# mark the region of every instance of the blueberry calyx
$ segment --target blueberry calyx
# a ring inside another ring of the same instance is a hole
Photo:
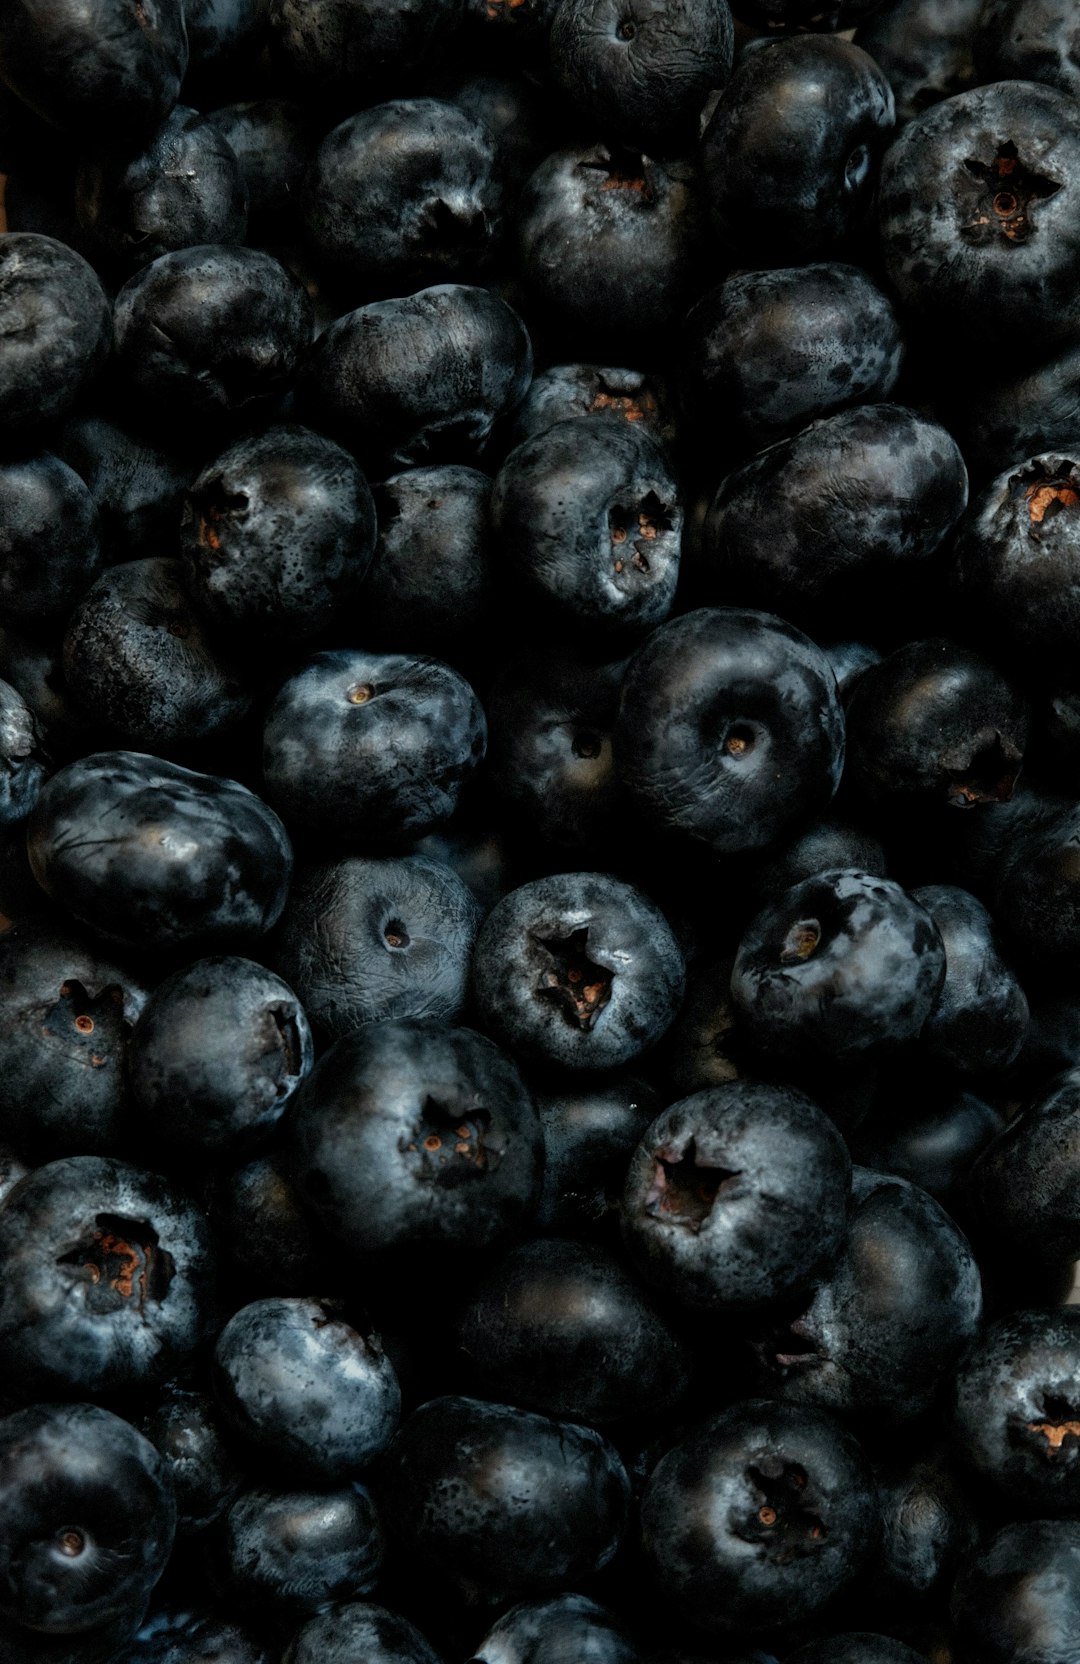
[[[980,182],[990,198],[989,213],[984,199],[979,200],[974,217],[962,227],[962,234],[968,242],[979,243],[987,241],[997,232],[1014,244],[1027,242],[1037,229],[1031,215],[1032,204],[1050,198],[1061,189],[1061,182],[1028,168],[1020,159],[1015,143],[1008,141],[999,144],[994,160],[989,164],[973,157],[965,160],[964,167],[971,178]]]
[[[615,971],[597,963],[587,953],[588,928],[583,926],[566,937],[533,938],[547,960],[537,988],[539,995],[557,1005],[569,1025],[590,1032],[610,998]]]
[[[711,1212],[718,1197],[732,1187],[733,1182],[741,1177],[741,1170],[708,1165],[698,1160],[696,1139],[691,1138],[681,1153],[673,1150],[656,1152],[654,1180],[645,1202],[646,1212],[662,1221],[698,1232]]]
[[[85,1285],[87,1306],[98,1315],[119,1310],[124,1303],[132,1300],[141,1314],[148,1301],[161,1302],[167,1293],[175,1270],[172,1257],[160,1248],[158,1234],[149,1223],[100,1213],[96,1216],[93,1236],[57,1258],[57,1264],[72,1266]]]

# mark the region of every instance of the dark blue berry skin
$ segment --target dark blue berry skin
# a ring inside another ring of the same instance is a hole
[[[886,877],[886,857],[881,842],[862,826],[827,817],[814,823],[798,836],[766,854],[758,868],[754,899],[758,907],[777,901],[791,887],[821,872],[841,867],[854,867],[875,877]]]
[[[851,1164],[842,1136],[828,1117],[803,1095],[788,1089],[740,1079],[691,1095],[663,1111],[644,1134],[627,1168],[622,1217],[624,1242],[637,1268],[659,1293],[690,1307],[724,1310],[748,1309],[801,1293],[832,1270],[846,1238]]]
[[[115,315],[118,365],[134,394],[156,408],[171,410],[187,424],[195,417],[218,422],[240,414],[245,421],[258,416],[287,390],[313,331],[312,303],[300,281],[268,253],[256,249],[207,244],[165,254],[127,281],[116,300]]]
[[[306,233],[320,262],[358,299],[409,293],[441,281],[470,281],[489,263],[502,231],[503,191],[495,171],[492,136],[455,105],[433,98],[408,98],[375,105],[354,115],[330,132],[316,151],[304,185],[303,210]]]
[[[300,1202],[291,1153],[286,1143],[259,1155],[221,1178],[212,1200],[211,1217],[223,1254],[254,1294],[302,1295],[314,1287],[330,1286],[332,1281],[310,1218]]]
[[[921,1603],[946,1591],[961,1557],[977,1545],[980,1533],[980,1514],[946,1447],[931,1445],[922,1449],[915,1461],[906,1455],[875,1468],[882,1515],[882,1535],[877,1559],[867,1578],[868,1612],[874,1612],[873,1601],[880,1600],[899,1613],[911,1611],[913,1601]]]
[[[117,1654],[110,1664],[204,1664],[272,1664],[273,1655],[268,1642],[242,1627],[231,1618],[200,1611],[184,1611],[153,1615],[140,1629],[134,1641]]]
[[[916,119],[926,108],[969,88],[977,78],[973,58],[973,30],[982,7],[982,0],[888,0],[857,26],[854,42],[872,55],[888,77],[894,93],[898,127]]]
[[[1076,1432],[1080,1400],[1080,1312],[1070,1306],[1060,1310],[1016,1311],[987,1328],[960,1364],[952,1387],[951,1424],[955,1451],[968,1467],[999,1494],[1011,1511],[1044,1518],[1075,1514],[1080,1506],[1080,1446]]]
[[[192,1153],[242,1150],[264,1139],[280,1119],[313,1062],[313,1045],[306,1015],[293,990],[275,974],[253,961],[235,956],[196,960],[157,985],[142,1011],[127,1049],[128,1078],[134,1101],[146,1125],[166,1149]]]
[[[803,881],[761,911],[743,934],[732,974],[732,994],[751,1035],[761,1044],[790,1056],[812,1054],[846,1063],[917,1038],[932,1010],[945,978],[945,946],[930,914],[895,882],[853,869],[830,869]]]
[[[178,1535],[190,1537],[206,1529],[223,1515],[242,1485],[241,1471],[224,1433],[221,1416],[209,1395],[170,1382],[163,1388],[156,1405],[139,1420],[139,1428],[164,1459],[176,1498]]]
[[[612,1612],[581,1594],[562,1594],[543,1601],[520,1603],[502,1615],[479,1644],[469,1664],[556,1664],[560,1658],[579,1660],[583,1664],[639,1664],[639,1654]]]
[[[1010,965],[1002,955],[990,913],[973,895],[953,885],[932,885],[913,890],[913,898],[931,914],[941,936],[946,953],[946,975],[938,998],[922,1031],[921,1040],[931,1053],[962,1073],[993,1073],[1008,1066],[1018,1054],[1028,1030],[1028,1000]]]
[[[1080,817],[1075,806],[1061,806],[1046,824],[1023,828],[1014,846],[1007,845],[992,877],[991,908],[996,921],[1022,968],[1044,973],[1053,966],[1065,970],[1073,961],[1080,938],[1080,871],[1077,860],[1077,827]]]
[[[473,959],[474,1000],[487,1027],[520,1057],[576,1070],[612,1070],[629,1063],[662,1037],[676,1015],[686,985],[683,955],[663,914],[640,890],[611,876],[599,873],[552,874],[519,887],[498,903],[482,924]]]
[[[943,427],[900,405],[866,405],[822,419],[757,456],[724,478],[708,511],[698,565],[698,582],[705,599],[737,597],[752,604],[777,608],[784,617],[861,632],[880,618],[882,580],[910,584],[914,565],[932,556],[963,514],[967,501],[967,474],[958,446]]]
[[[992,645],[1005,649],[1014,661],[1031,664],[1042,676],[1058,674],[1068,682],[1073,677],[1076,643],[1080,636],[1080,456],[1068,450],[1037,455],[1024,462],[1012,462],[974,502],[955,546],[957,582],[965,614]]]
[[[102,547],[107,561],[121,561],[143,556],[148,548],[162,556],[178,554],[177,532],[185,493],[200,464],[190,455],[190,437],[179,449],[154,445],[147,434],[123,427],[104,415],[72,416],[61,428],[57,448],[64,462],[84,481],[97,507]]]
[[[495,565],[490,532],[491,479],[477,469],[450,463],[398,472],[375,488],[378,530],[373,561],[366,578],[362,598],[365,638],[369,644],[388,647],[407,641],[411,649],[448,657],[473,648],[483,627],[490,622],[494,604]]]
[[[12,826],[25,819],[34,806],[49,772],[47,760],[37,723],[29,706],[20,693],[6,681],[0,681],[0,826]]]
[[[183,0],[161,0],[152,13],[141,14],[122,0],[95,0],[91,6],[68,0],[44,6],[34,0],[14,0],[6,12],[0,47],[0,79],[41,117],[81,140],[86,134],[108,131],[131,143],[150,134],[166,118],[176,102],[188,60]]]
[[[1057,1077],[987,1148],[973,1167],[968,1188],[976,1237],[1006,1242],[1010,1252],[1036,1264],[1051,1266],[1072,1261],[1080,1254],[1080,1213],[1078,1181],[1080,1170],[1080,1072],[1072,1070]]]
[[[651,156],[689,150],[697,138],[700,114],[710,93],[725,83],[731,71],[734,33],[728,0],[678,0],[673,4],[655,3],[628,8],[616,0],[560,0],[549,38],[553,75],[579,110],[608,140],[640,149]]]
[[[518,215],[518,252],[523,282],[538,312],[557,322],[559,339],[594,353],[598,349],[655,352],[656,335],[676,325],[693,297],[704,230],[699,183],[694,163],[684,158],[668,162],[596,143],[556,150],[534,171],[522,193]]]
[[[906,127],[883,160],[878,207],[883,263],[908,312],[931,325],[988,340],[1004,328],[1024,339],[1030,356],[1037,345],[1075,331],[1073,296],[1080,267],[1080,236],[1075,209],[1080,148],[1080,112],[1066,95],[1033,82],[1011,80],[969,90],[936,105]]]
[[[113,1147],[119,1137],[127,1099],[125,1081],[126,1052],[132,1029],[146,996],[127,970],[101,954],[99,947],[69,928],[57,929],[54,923],[23,918],[0,937],[0,1075],[4,1083],[4,1131],[21,1150],[53,1154],[98,1154]]]
[[[241,1492],[224,1519],[222,1581],[233,1604],[265,1615],[268,1606],[280,1620],[287,1615],[298,1621],[336,1602],[348,1601],[370,1593],[376,1585],[383,1555],[383,1532],[371,1495],[365,1487],[355,1483],[333,1489],[288,1491],[257,1489]]]
[[[245,73],[256,60],[264,43],[270,0],[185,0],[185,20],[189,44],[189,70],[184,89],[186,95],[198,90],[200,96],[191,100],[202,108],[215,86],[244,79]]]
[[[375,511],[367,481],[351,455],[323,435],[295,425],[279,425],[242,437],[206,466],[191,486],[180,523],[180,550],[187,588],[197,608],[224,640],[296,644],[322,632],[359,602],[375,545]]]
[[[635,368],[580,363],[555,365],[540,371],[534,378],[523,401],[512,414],[506,432],[511,445],[530,440],[555,423],[572,418],[599,416],[632,424],[640,424],[661,444],[670,445],[676,438],[675,417],[666,381],[658,375]]]
[[[176,1509],[166,1464],[151,1444],[127,1422],[95,1405],[37,1404],[0,1419],[0,1613],[29,1646],[30,1636],[67,1637],[93,1632],[129,1616],[138,1624],[147,1597],[164,1570],[175,1539]]]
[[[344,443],[374,477],[430,462],[449,461],[468,463],[476,458],[495,425],[523,396],[531,378],[532,352],[528,334],[516,313],[494,293],[466,285],[448,284],[425,289],[413,295],[373,302],[335,320],[318,338],[298,376],[297,401],[300,417]]]
[[[570,420],[559,421],[512,451],[496,478],[491,505],[493,534],[500,565],[515,586],[522,612],[545,618],[564,636],[607,637],[614,641],[633,640],[662,622],[672,609],[678,576],[682,521],[680,485],[659,446],[640,424]]]
[[[348,855],[339,861],[301,869],[291,888],[277,940],[276,965],[299,994],[316,1030],[334,1040],[368,1023],[401,1018],[454,1020],[461,1015],[467,995],[470,958],[481,912],[469,888],[447,864],[420,856],[380,859]]]
[[[37,1168],[9,1194],[3,1206],[4,1242],[0,1313],[0,1353],[8,1387],[25,1397],[71,1396],[129,1390],[168,1379],[204,1340],[211,1318],[213,1254],[205,1216],[187,1197],[158,1175],[104,1157],[68,1157]]]
[[[125,275],[174,250],[207,243],[227,244],[243,242],[247,227],[247,192],[237,158],[217,127],[196,110],[178,104],[144,149],[133,155],[128,145],[117,151],[93,154],[81,163],[76,173],[75,205],[79,223],[100,262]]]
[[[835,257],[836,250],[861,224],[871,203],[879,162],[894,123],[893,95],[886,78],[869,54],[847,42],[816,34],[774,42],[741,58],[703,134],[701,153],[703,189],[716,235],[727,260],[750,267]]]
[[[853,1174],[850,1232],[837,1265],[790,1322],[762,1320],[751,1333],[763,1390],[790,1403],[818,1406],[852,1418],[871,1429],[911,1419],[928,1408],[940,1387],[979,1331],[983,1304],[979,1269],[967,1240],[943,1208],[925,1192],[901,1179],[856,1167]]]
[[[533,1103],[512,1061],[489,1041],[467,1029],[431,1022],[400,1021],[371,1024],[338,1041],[320,1060],[297,1097],[291,1130],[300,1190],[327,1232],[354,1255],[410,1242],[445,1243],[486,1246],[525,1223],[537,1204],[543,1161],[542,1133]]]
[[[733,608],[701,608],[660,626],[629,662],[613,739],[616,771],[643,819],[657,828],[691,836],[721,855],[768,847],[825,808],[839,783],[844,753],[844,721],[831,668],[823,653],[798,629],[770,614]]]
[[[1075,11],[1066,0],[988,0],[979,13],[973,41],[974,58],[981,82],[1008,80],[1034,81],[1054,87],[1074,100],[1080,97],[1080,27]]]
[[[319,653],[283,685],[269,708],[264,726],[263,765],[267,794],[291,824],[372,846],[399,847],[436,829],[452,816],[466,783],[485,755],[487,720],[470,684],[447,664],[420,655],[342,650]]]
[[[28,823],[28,847],[33,873],[47,893],[101,936],[135,946],[210,948],[218,941],[262,934],[276,923],[284,904],[292,866],[291,844],[279,819],[265,803],[237,782],[197,773],[161,759],[118,750],[86,756],[60,770],[47,784]]]
[[[459,23],[459,0],[392,0],[388,3],[366,0],[343,4],[341,0],[271,0],[269,17],[273,55],[281,65],[284,82],[323,102],[327,96],[351,110],[387,94],[387,90],[415,84],[415,74],[440,48]]]
[[[962,1664],[1071,1664],[1075,1654],[1075,1636],[1080,1625],[1080,1520],[1035,1520],[1010,1523],[968,1557],[954,1585],[950,1605],[953,1628]]]
[[[113,323],[107,298],[91,266],[71,248],[53,238],[29,232],[9,232],[0,236],[0,439],[6,448],[25,446],[34,430],[67,414],[107,360],[113,343]]]
[[[256,1455],[316,1484],[336,1484],[363,1473],[389,1444],[398,1424],[401,1396],[395,1371],[377,1336],[365,1334],[348,1323],[333,1303],[313,1299],[267,1298],[239,1308],[219,1335],[214,1352],[214,1389],[226,1421]]]
[[[853,1141],[853,1152],[861,1165],[894,1174],[922,1188],[952,1211],[958,1200],[961,1187],[976,1159],[1006,1125],[1001,1113],[970,1091],[954,1089],[927,1090],[924,1082],[916,1075],[916,1094],[911,1093],[908,1078],[902,1075],[896,1103],[880,1103]]]
[[[590,1428],[474,1398],[446,1396],[425,1403],[405,1421],[384,1462],[380,1495],[390,1529],[412,1560],[433,1565],[459,1586],[501,1599],[556,1592],[595,1573],[612,1560],[626,1527],[630,1485],[615,1447]]]
[[[84,750],[91,742],[91,725],[74,701],[64,679],[60,643],[20,633],[0,622],[0,674],[19,694],[31,711],[43,746],[57,760],[75,750]]]
[[[363,1659],[365,1664],[443,1664],[420,1632],[405,1619],[381,1606],[359,1602],[348,1602],[310,1619],[294,1636],[285,1654],[283,1664],[355,1664],[356,1659]]]
[[[6,615],[29,629],[59,621],[94,579],[101,565],[101,529],[95,500],[76,471],[50,451],[0,462],[0,603]]]
[[[848,1632],[810,1643],[789,1655],[788,1664],[925,1664],[925,1655],[890,1637],[866,1632]]]
[[[498,800],[522,835],[558,849],[596,851],[600,861],[602,850],[618,841],[616,818],[620,802],[613,771],[611,740],[623,669],[622,662],[598,665],[562,654],[526,654],[505,669],[487,694],[489,728],[488,779]]]
[[[226,104],[206,111],[207,119],[214,125],[236,157],[247,193],[249,230],[254,239],[280,242],[283,228],[299,229],[300,192],[313,149],[312,122],[308,110],[301,103],[285,98],[267,97]]]
[[[680,387],[682,404],[708,444],[718,434],[733,437],[739,450],[751,453],[849,405],[886,400],[894,388],[903,360],[903,340],[891,301],[860,267],[835,262],[734,274],[698,301],[685,320],[680,355]]]
[[[135,749],[160,752],[205,739],[237,725],[252,703],[252,691],[245,675],[211,638],[188,597],[179,560],[151,557],[107,567],[70,614],[62,646],[66,682],[96,725],[120,743]]]
[[[488,1273],[457,1320],[457,1342],[469,1361],[478,1390],[548,1414],[597,1425],[660,1413],[683,1398],[689,1381],[689,1354],[665,1316],[607,1250],[572,1241],[543,1239],[516,1247]]]
[[[1080,346],[1067,345],[1033,363],[1007,367],[1005,373],[980,382],[974,397],[942,399],[950,426],[964,452],[973,482],[981,488],[1005,471],[1015,471],[1018,459],[1058,455],[1068,457],[1080,423]]]
[[[663,1596],[698,1628],[719,1636],[764,1630],[809,1616],[855,1577],[872,1552],[879,1530],[879,1511],[870,1468],[854,1439],[822,1411],[752,1399],[735,1405],[700,1425],[662,1459],[651,1474],[641,1504],[643,1551]]]
[[[848,760],[853,777],[868,796],[880,804],[908,802],[962,808],[1009,800],[1022,765],[1030,727],[1028,703],[997,668],[976,652],[944,637],[908,642],[862,675],[847,704]]]
[[[544,1183],[536,1218],[537,1229],[562,1234],[583,1235],[617,1219],[627,1160],[660,1107],[656,1091],[645,1082],[630,1076],[596,1082],[590,1077],[578,1078],[556,1088],[550,1081],[534,1093],[543,1130],[545,1150]]]

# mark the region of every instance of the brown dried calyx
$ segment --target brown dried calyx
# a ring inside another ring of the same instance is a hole
[[[995,732],[994,736],[983,745],[960,767],[949,769],[945,785],[947,801],[954,807],[969,808],[982,803],[1002,803],[1010,801],[1023,760],[1022,754],[1017,746],[999,732]]]
[[[130,1302],[141,1312],[151,1303],[164,1299],[172,1279],[174,1267],[171,1256],[161,1249],[157,1233],[149,1223],[103,1214],[96,1216],[93,1235],[57,1259],[57,1263],[74,1267],[87,1287],[90,1304],[98,1311],[112,1310]]]
[[[490,1112],[482,1108],[472,1108],[466,1113],[429,1095],[424,1101],[411,1138],[404,1146],[405,1153],[419,1156],[421,1175],[445,1188],[465,1181],[494,1167],[501,1157],[488,1143],[491,1120]]]
[[[1016,145],[1009,140],[999,145],[994,159],[988,163],[970,157],[963,164],[969,175],[984,185],[987,197],[973,220],[964,228],[968,235],[979,240],[998,231],[1010,242],[1019,244],[1028,240],[1035,230],[1031,217],[1031,208],[1034,203],[1050,198],[1061,189],[1061,183],[1026,166],[1019,157]]]
[[[756,1510],[752,1524],[740,1533],[744,1538],[766,1543],[773,1559],[790,1560],[823,1540],[829,1535],[824,1520],[804,1501],[809,1478],[804,1468],[794,1463],[785,1463],[778,1475],[767,1474],[757,1467],[749,1467],[746,1472],[747,1480],[762,1499]]]
[[[544,963],[536,992],[543,998],[557,1005],[568,1024],[583,1031],[591,1030],[610,999],[615,972],[593,960],[588,954],[588,927],[582,927],[566,937],[534,938]]]
[[[708,1165],[699,1161],[696,1140],[691,1138],[681,1155],[665,1155],[662,1151],[656,1153],[653,1183],[645,1205],[651,1215],[699,1230],[710,1214],[718,1196],[741,1176],[740,1170]]]

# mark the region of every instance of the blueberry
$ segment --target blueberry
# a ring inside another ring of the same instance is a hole
[[[1077,1173],[1080,1168],[1080,1072],[1072,1068],[1042,1086],[1041,1090],[987,1147],[972,1168],[969,1190],[974,1224],[979,1235],[1006,1246],[1010,1253],[1047,1265],[1071,1262],[1080,1254],[1080,1210],[1077,1206]]]
[[[854,42],[872,55],[887,76],[894,92],[898,127],[906,125],[933,104],[965,90],[977,80],[973,56],[973,30],[982,9],[981,0],[901,0],[887,0],[858,23]]]
[[[352,1600],[371,1592],[377,1583],[383,1555],[383,1533],[370,1492],[356,1483],[332,1489],[292,1491],[257,1489],[243,1491],[232,1504],[223,1522],[223,1571],[231,1599],[242,1607],[265,1615],[268,1608],[279,1617],[304,1618],[333,1603]]]
[[[262,234],[270,242],[272,233],[299,222],[301,188],[313,148],[312,119],[306,106],[287,98],[264,97],[226,104],[206,111],[206,115],[235,155],[247,191],[250,233],[254,239]]]
[[[981,82],[1009,80],[1032,81],[1052,86],[1075,100],[1080,94],[1080,32],[1073,9],[1061,0],[988,0],[978,14],[973,43],[974,60]]]
[[[521,886],[497,904],[482,924],[473,959],[474,996],[485,1023],[520,1056],[579,1070],[612,1070],[637,1058],[667,1030],[679,1008],[685,983],[683,955],[663,914],[641,891],[609,875],[594,873],[553,874]]]
[[[27,432],[66,415],[105,363],[113,344],[113,325],[107,298],[91,266],[74,250],[52,238],[31,233],[10,232],[0,236],[0,433],[6,446],[25,443]]]
[[[307,1621],[296,1633],[286,1651],[283,1664],[352,1664],[361,1657],[365,1664],[441,1664],[440,1660],[420,1632],[405,1619],[383,1607],[363,1602],[345,1602]]]
[[[503,1614],[480,1642],[469,1664],[557,1664],[560,1658],[583,1660],[590,1664],[638,1664],[639,1655],[611,1611],[582,1595],[562,1594],[546,1600],[520,1603]]]
[[[5,460],[0,466],[0,599],[6,614],[29,629],[61,619],[96,576],[101,562],[101,530],[96,502],[76,470],[49,451],[30,457]]]
[[[933,1054],[960,1071],[991,1074],[1006,1067],[1017,1056],[1028,1029],[1028,1001],[997,941],[991,916],[977,898],[952,885],[932,885],[913,890],[913,898],[930,913],[941,935],[946,955],[946,974],[942,988],[922,1032],[922,1041]]]
[[[980,1664],[1070,1664],[1075,1649],[1073,1640],[1080,1618],[1080,1522],[1039,1520],[1007,1524],[968,1557],[955,1583],[950,1604],[953,1629],[964,1658],[978,1659]]]
[[[628,1251],[643,1276],[660,1292],[687,1306],[711,1309],[747,1309],[803,1291],[829,1273],[845,1243],[851,1167],[843,1139],[827,1116],[807,1098],[790,1090],[743,1080],[696,1093],[664,1110],[645,1132],[629,1164],[623,1201],[623,1232]]]
[[[172,1383],[163,1387],[157,1404],[140,1419],[140,1430],[161,1455],[170,1476],[176,1500],[178,1534],[190,1537],[206,1529],[222,1516],[241,1487],[241,1471],[227,1441],[216,1406],[207,1394]]]
[[[613,1221],[618,1213],[627,1160],[660,1107],[656,1091],[645,1081],[630,1075],[599,1079],[576,1076],[558,1083],[547,1081],[535,1091],[536,1105],[543,1129],[545,1152],[543,1188],[536,1218],[538,1229],[564,1234],[580,1234]]]
[[[511,444],[519,444],[538,435],[554,423],[575,417],[598,416],[643,426],[662,444],[669,447],[676,438],[676,419],[671,396],[665,378],[636,368],[585,363],[553,365],[536,373],[525,397],[508,420],[508,437]]]
[[[460,20],[460,7],[455,0],[425,0],[422,6],[407,0],[392,0],[388,3],[358,0],[343,6],[339,0],[271,0],[269,17],[273,55],[281,61],[283,78],[319,101],[342,99],[351,110],[385,93],[388,83],[405,85],[444,44]]]

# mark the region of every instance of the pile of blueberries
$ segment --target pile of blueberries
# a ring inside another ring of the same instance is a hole
[[[626,0],[4,0],[0,13],[0,156],[9,228],[0,241],[0,1664],[1077,1664],[1080,1659],[1080,1308],[1067,1304],[1080,1245],[1080,8],[1057,0]]]

